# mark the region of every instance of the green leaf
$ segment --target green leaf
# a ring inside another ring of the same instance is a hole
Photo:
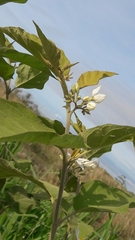
[[[76,123],[71,122],[72,127],[73,127],[76,132],[81,133],[86,130],[86,128],[83,124],[82,126],[82,123],[75,112],[74,113],[76,119]]]
[[[71,195],[68,195],[70,196],[65,199],[66,198],[62,198],[61,206],[64,212],[66,212],[68,215],[70,211],[71,213],[73,210],[72,204],[71,201]]]
[[[52,75],[48,68],[37,58],[31,55],[26,53],[18,52],[17,50],[9,48],[10,47],[0,47],[0,55],[7,58],[14,60],[15,62],[19,62],[23,64],[25,64],[32,67],[33,68],[37,69],[46,73],[46,76],[48,73],[48,76],[52,76]]]
[[[32,164],[32,161],[27,159],[19,159],[15,160],[16,165],[18,169],[25,171],[27,170],[25,169],[29,169],[31,164]]]
[[[93,227],[81,221],[82,222],[78,222],[79,234],[79,238],[81,239],[85,239],[87,237],[91,236],[91,234],[92,234],[94,230]]]
[[[72,120],[70,123],[74,130],[79,134],[80,134],[80,129],[77,123],[74,123]]]
[[[84,139],[84,142],[87,147],[88,147],[89,155],[88,153],[88,158],[98,157],[107,152],[111,151],[112,145],[118,143],[126,141],[133,141],[135,138],[135,127],[128,126],[124,126],[111,124],[107,124],[99,126],[87,130],[85,131],[81,134]]]
[[[38,202],[42,200],[48,200],[48,194],[45,192],[38,192],[36,193],[32,193],[28,194],[30,195],[34,198],[36,202]]]
[[[0,50],[2,47],[2,49],[6,48],[4,49],[8,48],[9,49],[14,49],[13,45],[13,41],[11,44],[9,41],[4,35],[2,31],[0,29]]]
[[[79,235],[78,220],[76,216],[74,215],[70,218],[69,219],[69,223],[68,223],[71,229],[71,233],[70,236],[71,238],[70,239],[74,240],[78,240]]]
[[[61,122],[57,120],[54,120],[52,123],[52,125],[54,129],[59,135],[63,135],[65,132],[65,128]]]
[[[0,30],[4,33],[6,34],[19,44],[34,56],[40,60],[41,62],[45,64],[45,61],[44,63],[43,58],[47,58],[46,57],[41,41],[38,36],[34,35],[36,34],[31,34],[25,31],[24,29],[15,27],[1,27]]]
[[[39,37],[33,34],[27,33],[24,29],[20,28],[12,27],[8,27],[0,28],[1,31],[6,34],[14,40],[28,51],[34,56],[48,69],[50,76],[54,77],[55,78],[53,74],[49,71],[49,69],[53,72],[58,76],[59,76],[59,71],[60,67],[63,74],[66,78],[70,77],[68,76],[70,69],[70,62],[66,56],[65,55],[63,51],[56,47],[56,45],[51,41],[47,39],[40,29],[36,23],[34,23],[36,27]],[[25,54],[24,56],[20,56],[18,52],[17,51],[13,51],[5,50],[7,52],[3,53],[4,50],[1,50],[1,55],[7,56],[17,61],[19,61],[28,65],[31,66],[30,63],[29,59],[24,59],[26,58],[24,57],[29,57]],[[27,60],[27,64],[26,61]]]
[[[66,56],[65,55],[64,51],[62,50],[60,50],[60,58],[59,62],[61,70],[62,70],[65,77],[68,78],[69,78],[70,68],[70,62]]]
[[[89,71],[82,74],[81,75],[78,80],[77,82],[80,89],[84,88],[85,87],[94,85],[98,84],[99,80],[104,79],[102,78],[110,77],[118,74],[114,73],[114,72],[101,71],[97,71],[97,70],[95,71]]]
[[[30,110],[20,103],[7,101],[3,99],[0,99],[0,142],[8,142],[12,141],[21,142],[36,142],[49,145],[54,145],[59,147],[70,148],[81,148],[85,146],[84,143],[82,136],[73,135],[71,134],[67,134],[59,135],[53,128],[49,128],[49,127],[42,123],[41,119],[37,116]]]
[[[76,192],[77,190],[78,185],[79,187],[79,182],[77,177],[75,176],[70,172],[68,172],[66,185],[65,186],[65,190],[68,192]]]
[[[81,240],[82,238],[82,240],[87,238],[88,237],[92,235],[90,234],[92,234],[94,230],[93,227],[81,221],[79,222],[76,216],[75,215],[71,217],[69,221],[69,224],[72,230],[71,233],[71,237],[70,239],[78,240],[79,239]]]
[[[52,67],[52,72],[54,67],[55,68],[59,70],[59,67],[63,73],[65,77],[65,78],[69,78],[70,66],[70,62],[66,56],[65,55],[64,51],[58,48],[57,47],[53,42],[46,38],[46,37],[41,30],[38,25],[34,22],[38,35],[42,43],[46,56],[46,58],[49,62],[53,68]]]
[[[41,120],[30,110],[28,109],[23,105],[19,103],[15,102],[6,101],[5,99],[0,99],[0,121],[1,127],[0,136],[11,136],[15,134],[26,133],[27,131],[36,132],[46,131],[46,133],[55,133],[55,131],[54,130],[49,128],[42,124]]]
[[[51,66],[58,69],[59,68],[60,52],[60,51],[52,41],[48,40],[41,30],[38,25],[34,22],[34,24],[36,28],[38,35],[42,43],[43,48],[46,56],[46,59],[50,62],[48,63],[52,65]]]
[[[10,65],[1,57],[0,58],[0,77],[4,78],[2,79],[4,80],[8,80],[12,78],[14,73],[14,67]]]
[[[11,165],[8,161],[1,159],[0,160],[0,178],[5,178],[18,177],[24,179],[30,180],[32,182],[36,184],[43,189],[48,193],[48,198],[53,197],[55,199],[57,199],[59,189],[58,187],[51,184],[45,181],[42,181],[29,174],[26,174],[18,170]],[[68,197],[68,192],[67,194],[65,190],[62,197]]]
[[[4,178],[0,179],[0,192],[5,184],[6,180],[7,179]]]
[[[29,197],[29,196],[25,189],[21,186],[14,186],[10,188],[11,189],[6,190],[6,201],[10,207],[12,209],[17,213],[21,214],[28,213],[28,212],[32,207],[36,205],[36,203],[34,199],[35,198]]]
[[[24,64],[21,64],[17,69],[16,73],[17,71],[18,76],[15,81],[15,84],[17,88],[24,88],[33,89],[31,88],[43,89],[44,85],[48,80],[49,76],[48,77],[48,73],[43,72],[36,69]]]
[[[2,31],[0,31],[0,46],[5,46],[6,39]]]
[[[96,180],[92,180],[82,186],[80,192],[73,200],[73,206],[76,211],[87,212],[91,211],[92,212],[101,211],[108,212],[123,213],[127,211],[130,207],[134,208],[135,206],[135,197],[132,197],[127,194],[121,190],[116,188],[111,187],[104,183],[100,181]]]
[[[46,58],[46,54],[43,48],[40,38],[34,34],[31,34],[25,31],[24,29],[15,27],[1,27],[0,30],[4,33],[6,34],[19,44],[29,52],[36,58],[39,60],[36,68],[39,67],[39,61],[40,61],[42,65],[40,67],[43,65],[44,65],[45,71],[47,73],[54,78],[56,77],[51,73],[49,69],[53,70],[52,69],[52,68],[50,65],[50,64]],[[31,66],[30,64],[30,57],[28,55],[24,55],[18,54],[17,50],[16,52],[17,56],[13,57],[14,59],[15,57],[18,62],[19,60],[28,65]],[[33,59],[31,58],[34,63],[35,64],[35,59]],[[15,52],[10,52],[14,55]],[[25,58],[26,56],[26,60]],[[27,64],[26,62],[27,60]],[[47,70],[48,68],[48,72]]]
[[[0,53],[2,48],[3,49],[5,50],[6,49],[14,50],[13,43],[10,43],[8,39],[4,36],[3,32],[0,30]],[[8,58],[8,60],[10,63],[14,63],[16,61],[13,61],[10,57],[10,61]],[[1,54],[0,55],[0,56],[5,57],[7,57]]]
[[[65,132],[65,128],[61,122],[57,120],[55,120],[53,121],[48,118],[42,117],[43,116],[38,116],[41,120],[43,124],[44,124],[48,127],[54,129],[59,135],[63,135]]]
[[[25,3],[29,0],[0,0],[0,5],[1,5],[12,2],[17,3]]]

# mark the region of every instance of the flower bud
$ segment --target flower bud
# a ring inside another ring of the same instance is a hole
[[[76,91],[76,86],[74,85],[73,84],[71,88],[73,93],[77,92]]]
[[[78,97],[77,95],[77,100],[80,100],[81,98],[80,94]]]
[[[96,103],[92,101],[89,101],[86,106],[86,109],[90,111],[95,109],[96,105]]]
[[[77,95],[79,92],[79,87],[77,82],[75,86],[76,90]]]
[[[71,89],[69,92],[69,98],[74,97],[74,95]]]
[[[65,102],[67,103],[71,103],[71,100],[70,99],[66,99]]]
[[[89,96],[85,96],[83,99],[83,102],[88,102],[90,97]]]

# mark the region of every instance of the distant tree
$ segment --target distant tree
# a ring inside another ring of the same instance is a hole
[[[38,108],[38,104],[37,106],[31,99],[32,95],[30,93],[26,93],[26,94],[20,89],[17,89],[17,88],[10,92],[10,94],[8,96],[8,100],[13,101],[19,102],[23,104],[27,107],[33,111],[37,114],[40,115]],[[10,90],[11,81],[6,81],[6,85],[3,79],[1,77],[0,79],[0,98],[7,99],[7,95],[6,90],[7,92],[7,86]],[[23,92],[23,94],[21,93]]]
[[[120,177],[119,175],[116,179],[120,184],[126,188],[126,176],[122,175]]]

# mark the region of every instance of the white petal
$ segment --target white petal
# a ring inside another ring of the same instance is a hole
[[[84,163],[84,166],[87,167],[95,168],[97,165],[95,162],[91,161],[86,161],[88,162]]]
[[[83,161],[84,160],[80,158],[79,157],[76,161],[82,170],[84,170]]]
[[[93,161],[88,160],[84,158],[78,158],[76,161],[81,168],[83,170],[84,170],[84,166],[87,167],[95,168],[97,165],[97,163]]]
[[[99,87],[98,87],[92,91],[92,96],[96,96],[94,95],[97,94],[99,91],[101,87],[100,85]]]
[[[86,109],[90,110],[94,110],[96,106],[96,103],[93,101],[89,101],[87,105],[86,104]]]
[[[93,99],[96,103],[100,103],[101,102],[105,99],[106,95],[104,94],[98,94],[94,96]]]

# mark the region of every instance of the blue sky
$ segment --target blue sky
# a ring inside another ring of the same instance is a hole
[[[69,85],[75,83],[81,73],[90,70],[102,70],[113,71],[120,74],[110,78],[106,78],[99,83],[102,85],[100,92],[106,94],[106,100],[98,105],[96,109],[89,116],[78,115],[88,128],[93,126],[110,123],[135,126],[135,113],[134,109],[135,101],[135,17],[135,0],[109,0],[97,0],[91,1],[87,0],[83,1],[73,0],[64,1],[60,0],[28,0],[27,4],[18,4],[10,3],[0,7],[0,26],[17,26],[24,28],[27,32],[36,33],[32,20],[37,23],[48,38],[55,42],[57,46],[65,51],[65,53],[72,63],[79,61],[79,64],[72,68],[74,78]],[[41,111],[52,118],[56,117],[65,122],[64,114],[63,101],[61,89],[56,81],[51,79],[45,86],[44,90],[40,91],[32,91],[33,98],[40,106]],[[120,166],[124,167],[133,173],[135,170],[135,157],[133,147],[130,145],[115,146],[110,156],[119,160],[115,167],[119,166],[119,175],[121,175]],[[94,87],[92,87],[82,92],[85,95],[90,95]]]

